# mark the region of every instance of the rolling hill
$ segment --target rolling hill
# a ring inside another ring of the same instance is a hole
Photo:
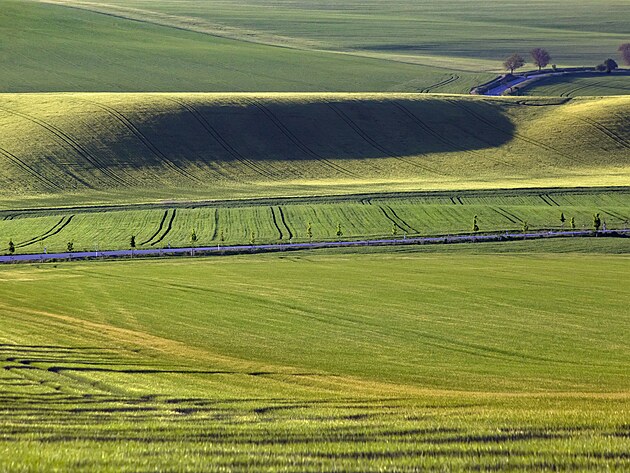
[[[5,207],[86,203],[225,198],[412,190],[549,186],[628,185],[630,157],[630,97],[586,99],[482,98],[475,97],[390,94],[7,94],[0,96],[0,187]]]

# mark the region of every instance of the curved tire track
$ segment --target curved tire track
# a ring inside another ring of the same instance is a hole
[[[139,244],[141,245],[145,245],[150,242],[155,238],[156,238],[158,234],[162,231],[163,226],[166,220],[168,214],[168,210],[166,210],[162,218],[158,228],[157,230],[151,237],[144,241]]]
[[[172,209],[172,214],[165,232],[162,235],[159,239],[151,243],[150,245],[153,246],[159,243],[169,234],[172,229],[173,222],[176,216],[176,209]]]

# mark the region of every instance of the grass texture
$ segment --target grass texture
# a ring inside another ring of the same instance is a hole
[[[484,98],[463,96],[386,94],[8,94],[0,96],[0,206],[11,208],[110,202],[138,202],[297,195],[443,189],[628,185],[628,160],[630,144],[629,97],[586,99]]]
[[[0,362],[4,368],[0,373],[0,466],[11,471],[59,470],[94,471],[265,469],[271,471],[411,471],[421,468],[446,468],[452,471],[495,468],[518,471],[627,469],[628,465],[629,320],[626,308],[630,285],[627,255],[534,253],[517,255],[487,253],[425,254],[410,251],[346,255],[308,254],[251,256],[214,259],[0,267]]]

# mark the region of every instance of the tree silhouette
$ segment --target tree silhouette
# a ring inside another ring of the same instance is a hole
[[[523,57],[516,53],[510,56],[503,62],[503,66],[513,74],[514,70],[522,67],[525,65],[525,61]]]
[[[530,53],[534,63],[538,67],[539,71],[548,65],[551,59],[551,57],[548,51],[542,48],[534,48]]]

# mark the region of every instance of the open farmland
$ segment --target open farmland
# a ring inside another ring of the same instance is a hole
[[[628,469],[629,314],[626,309],[630,285],[627,255],[607,255],[596,249],[580,254],[530,253],[540,247],[528,243],[530,254],[512,255],[458,251],[452,254],[395,253],[230,257],[215,260],[64,264],[0,267],[0,357],[2,361],[0,434],[1,468],[15,471],[52,470],[94,471],[265,469],[292,471],[397,471],[423,467],[465,471],[473,467],[523,471]]]
[[[535,82],[530,86],[519,89],[522,94],[530,96],[558,96],[565,97],[626,95],[630,94],[630,74],[620,75],[612,75],[603,74],[594,77],[591,75],[580,75],[559,77],[544,79]]]
[[[0,206],[9,209],[25,207],[259,197],[426,190],[533,187],[566,187],[627,185],[630,143],[630,97],[564,99],[500,98],[398,94],[7,94],[0,96]]]
[[[374,195],[316,198],[258,200],[241,202],[234,201],[200,204],[183,204],[165,207],[159,205],[15,211],[0,211],[0,252],[6,252],[9,238],[15,243],[15,253],[65,252],[68,242],[73,242],[75,251],[128,249],[131,236],[135,236],[137,248],[162,248],[191,246],[190,236],[193,228],[197,236],[196,246],[233,245],[251,244],[253,231],[255,243],[264,243],[349,240],[471,233],[475,215],[482,233],[520,232],[526,224],[530,231],[571,229],[570,220],[574,219],[576,230],[591,229],[594,214],[599,213],[607,229],[630,229],[630,194],[624,188],[594,189],[576,191],[557,189],[548,190],[478,191],[439,193],[403,194],[396,196]],[[336,235],[339,224],[344,235]],[[311,236],[307,235],[310,223]]]

